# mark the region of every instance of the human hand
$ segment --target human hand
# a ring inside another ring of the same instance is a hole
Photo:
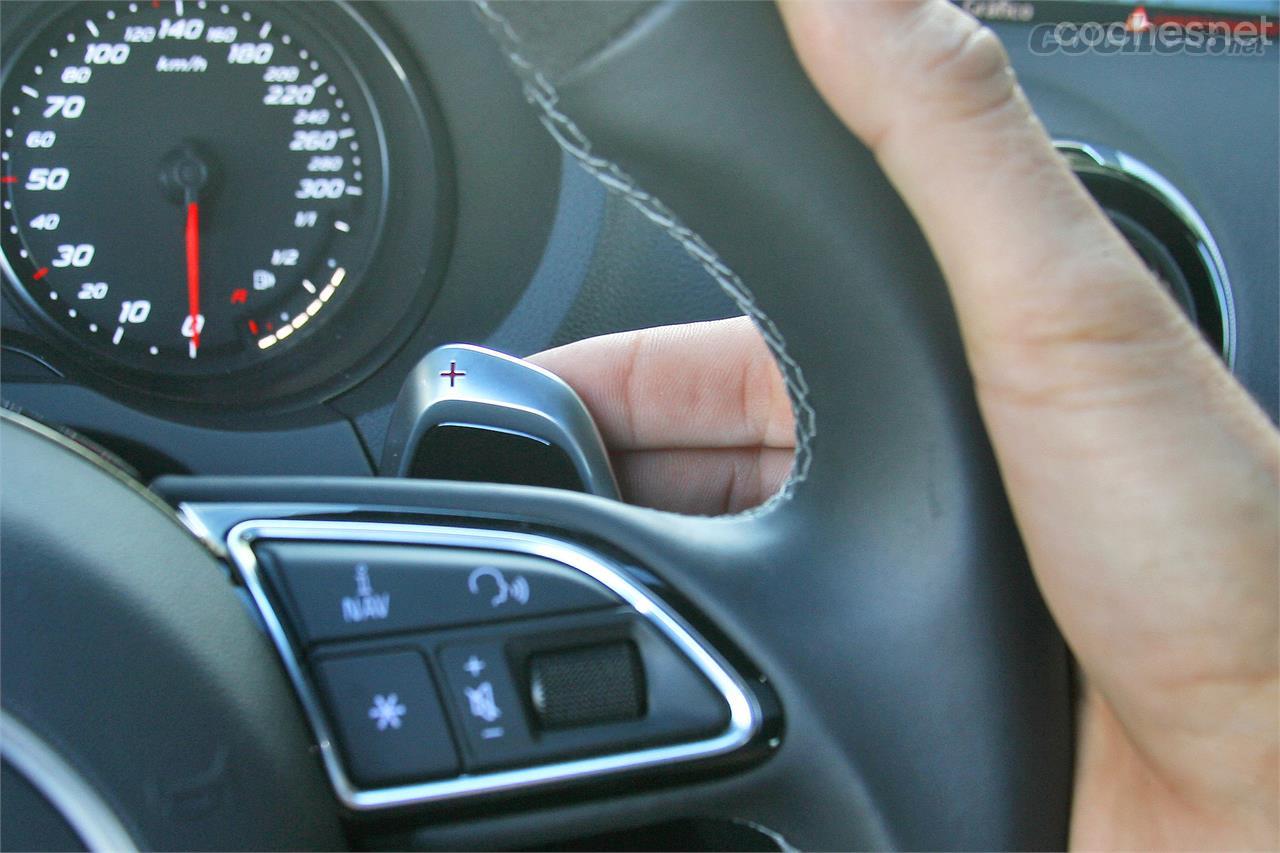
[[[1280,848],[1277,570],[1280,563],[1280,436],[1064,166],[1020,91],[996,37],[944,0],[899,0],[873,3],[787,2],[782,13],[801,61],[834,112],[868,145],[921,224],[951,288],[982,412],[1037,580],[1086,677],[1070,843],[1076,848]],[[781,380],[761,340],[744,319],[607,336],[570,345],[533,358],[574,385],[594,413],[617,462],[625,495],[639,503],[687,512],[733,511],[757,503],[778,488],[792,459],[791,414]],[[674,371],[687,382],[664,381]]]

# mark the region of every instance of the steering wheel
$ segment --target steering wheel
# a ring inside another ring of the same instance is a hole
[[[592,51],[557,27],[522,27],[511,9],[480,6],[549,128],[570,153],[692,252],[756,321],[783,369],[797,418],[797,465],[783,492],[757,511],[727,518],[674,516],[583,494],[527,487],[382,479],[241,479],[164,484],[188,500],[230,495],[281,505],[342,505],[446,520],[482,519],[532,527],[608,548],[661,579],[684,614],[767,677],[781,708],[782,727],[764,759],[669,786],[616,787],[522,807],[437,814],[397,842],[454,848],[526,846],[683,815],[732,818],[766,827],[797,848],[1059,848],[1065,845],[1072,758],[1069,660],[1032,580],[977,409],[946,288],[915,223],[870,156],[826,108],[800,70],[772,5],[697,4],[653,6],[622,30],[595,30]],[[3,420],[3,696],[7,763],[45,762],[94,794],[64,816],[78,832],[119,830],[138,845],[160,847],[340,847],[348,843],[299,704],[254,613],[220,562],[157,497],[47,428],[8,413]],[[546,57],[588,56],[554,77],[542,70]],[[39,823],[9,808],[5,819]]]

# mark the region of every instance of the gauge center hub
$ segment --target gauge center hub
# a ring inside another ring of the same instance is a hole
[[[198,152],[193,143],[185,143],[164,157],[161,163],[160,182],[170,200],[176,203],[190,203],[200,200],[206,187],[210,182],[213,170],[208,156]]]

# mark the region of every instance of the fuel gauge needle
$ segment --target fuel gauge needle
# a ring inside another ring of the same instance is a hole
[[[187,206],[187,214],[185,234],[187,273],[187,285],[190,331],[189,352],[190,358],[196,359],[200,343],[200,325],[199,236],[199,207],[197,201],[188,201]]]

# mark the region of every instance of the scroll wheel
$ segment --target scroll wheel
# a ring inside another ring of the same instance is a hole
[[[534,654],[528,659],[530,698],[540,727],[544,729],[563,729],[640,718],[645,712],[645,684],[643,668],[633,642],[618,641]]]

